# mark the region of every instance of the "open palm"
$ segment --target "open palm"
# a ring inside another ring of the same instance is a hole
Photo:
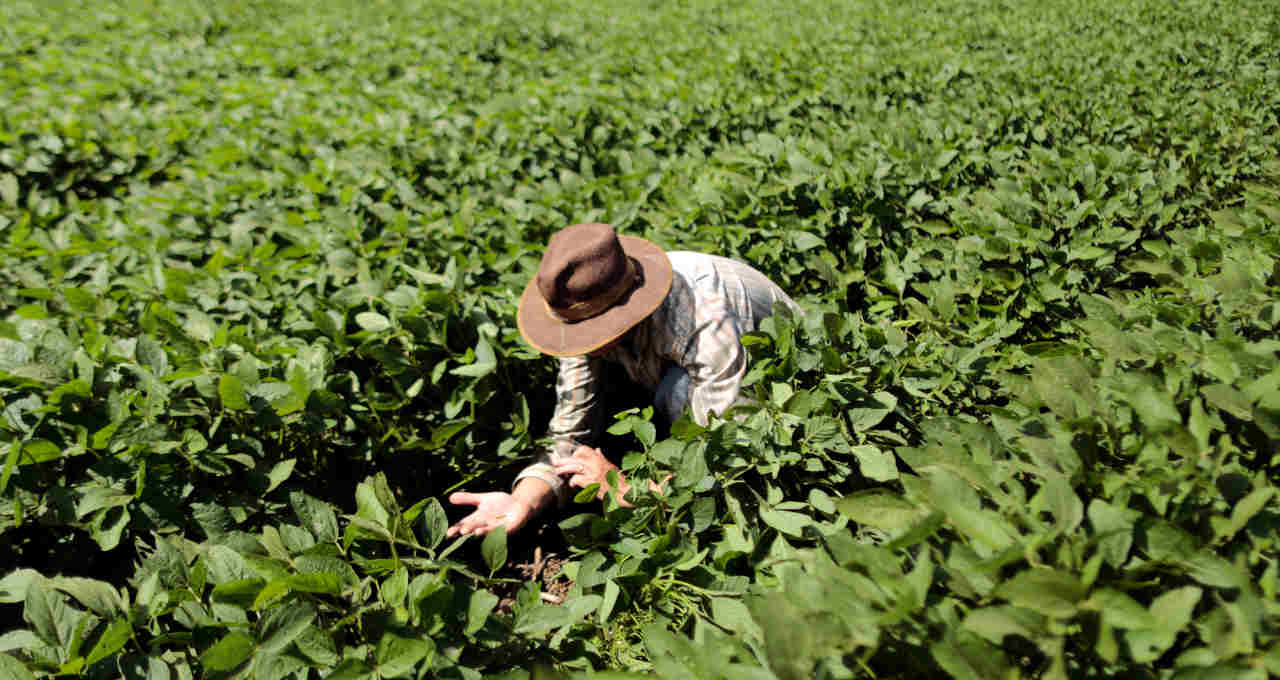
[[[474,511],[448,529],[447,536],[452,537],[459,534],[484,535],[500,526],[505,526],[508,533],[514,533],[526,523],[532,514],[530,505],[505,492],[494,492],[478,493],[458,492],[450,495],[449,500],[451,504],[476,506]]]

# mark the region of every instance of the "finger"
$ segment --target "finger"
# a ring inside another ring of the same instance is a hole
[[[481,527],[490,520],[490,515],[481,509],[477,509],[469,514],[450,528],[454,533],[447,532],[447,536],[457,535],[455,534],[468,535],[474,533],[477,528]]]
[[[481,495],[467,492],[455,492],[449,496],[449,503],[457,505],[479,505],[482,500]]]
[[[504,525],[502,518],[490,518],[473,530],[473,534],[477,536],[485,536],[490,532],[495,530],[499,527]]]
[[[591,460],[597,457],[602,457],[602,453],[597,449],[585,446],[581,446],[573,453],[573,458],[580,460]]]
[[[471,531],[475,523],[475,512],[449,527],[446,533],[446,537],[452,537],[459,534],[466,535]]]
[[[580,488],[584,488],[593,482],[584,474],[576,474],[571,477],[568,482],[571,487]]]
[[[580,471],[582,467],[582,462],[575,460],[563,460],[553,463],[553,469],[559,474],[571,473],[573,472]]]

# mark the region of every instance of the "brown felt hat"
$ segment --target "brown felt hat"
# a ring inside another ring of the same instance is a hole
[[[581,356],[602,348],[621,336],[652,313],[665,299],[672,282],[672,266],[666,254],[659,246],[643,238],[618,234],[609,224],[587,223],[567,227],[553,235],[543,256],[537,273],[524,290],[517,315],[518,327],[525,340],[540,352],[555,356]]]

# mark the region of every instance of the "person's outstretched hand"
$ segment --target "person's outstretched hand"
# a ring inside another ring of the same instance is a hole
[[[533,514],[533,509],[530,504],[506,492],[469,493],[465,492],[457,492],[449,495],[449,502],[456,505],[468,505],[475,506],[475,510],[447,530],[447,536],[475,534],[482,536],[504,524],[508,534],[514,533],[526,524]]]

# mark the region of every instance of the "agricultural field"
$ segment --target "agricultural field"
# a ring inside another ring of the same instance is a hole
[[[0,680],[66,675],[93,678],[542,678],[642,674],[671,679],[956,678],[1256,680],[1280,674],[1280,462],[1280,15],[1273,0],[1062,0],[526,1],[8,0],[0,5]],[[675,474],[667,493],[571,502],[518,533],[447,539],[450,491],[503,489],[537,449],[552,409],[555,364],[521,342],[515,305],[553,231],[598,220],[674,249],[710,251],[751,262],[796,296],[804,313],[774,317],[749,338],[751,406],[703,428],[686,419],[660,433],[643,404],[618,410],[602,448],[635,480]]]

